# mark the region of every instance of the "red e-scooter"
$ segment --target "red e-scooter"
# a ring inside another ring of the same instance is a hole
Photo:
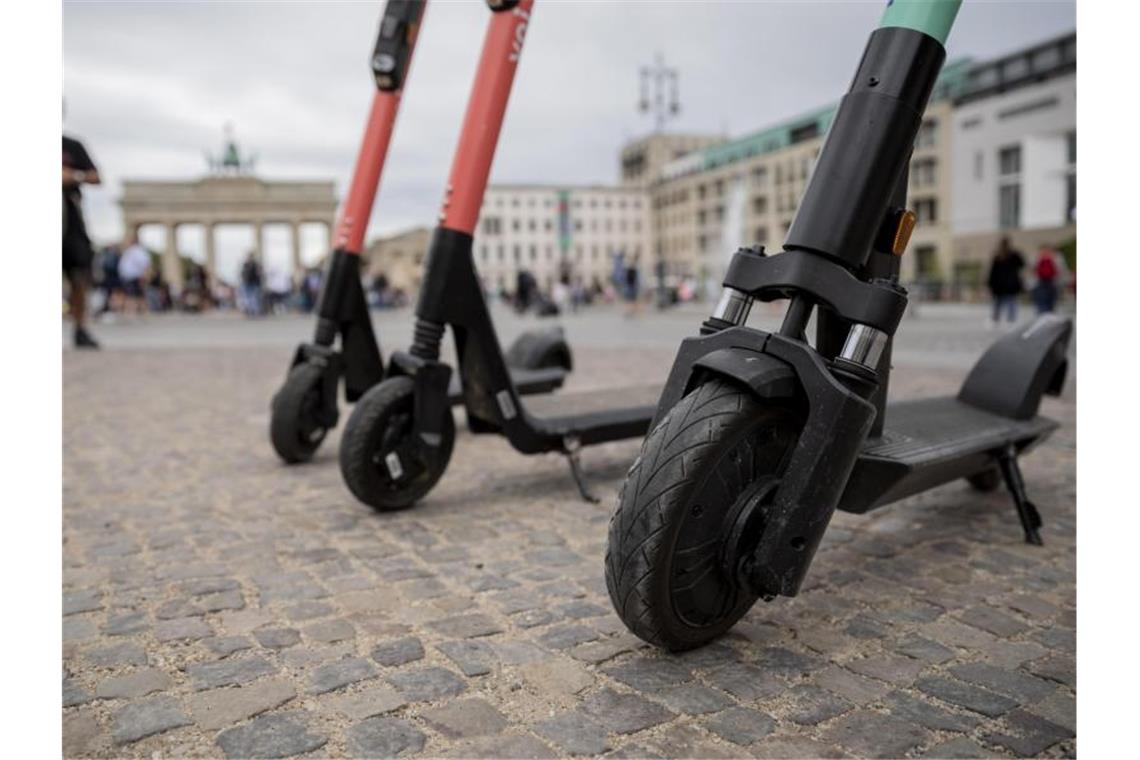
[[[582,446],[645,435],[653,415],[661,385],[558,394],[524,400],[499,345],[472,256],[473,235],[534,0],[499,0],[490,22],[442,205],[440,221],[430,245],[416,311],[415,333],[410,351],[392,354],[386,379],[359,399],[345,427],[339,454],[342,476],[355,497],[378,510],[405,509],[427,494],[443,474],[451,455],[456,428],[446,400],[454,376],[452,367],[440,360],[441,342],[448,327],[454,338],[468,427],[474,433],[503,435],[520,454],[565,453],[582,496],[592,500],[579,467],[578,452]]]
[[[371,322],[361,276],[361,250],[427,0],[389,0],[383,15],[371,63],[376,89],[349,190],[334,235],[333,246],[317,307],[318,320],[313,342],[298,346],[285,382],[272,399],[270,439],[278,455],[288,464],[308,461],[338,420],[337,387],[343,376],[347,401],[354,402],[386,376],[383,359]],[[560,388],[572,365],[572,355],[559,327],[523,333],[506,352],[512,379],[522,393],[544,393]],[[459,401],[462,396],[457,377],[447,391],[452,404]],[[340,351],[333,347],[340,336]],[[499,3],[487,0],[493,10]]]

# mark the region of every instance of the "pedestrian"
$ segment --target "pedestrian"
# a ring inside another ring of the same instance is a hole
[[[1024,259],[1020,252],[1012,248],[1008,237],[1003,237],[991,263],[988,279],[988,286],[993,297],[992,323],[996,325],[1000,322],[1001,314],[1004,310],[1010,323],[1017,320],[1017,301],[1024,288],[1022,281],[1021,272],[1025,265]]]
[[[241,270],[241,296],[243,312],[248,316],[257,316],[261,314],[262,310],[261,298],[262,294],[262,272],[261,267],[252,250],[247,256]]]
[[[149,272],[151,268],[151,257],[149,251],[141,245],[138,235],[134,233],[130,237],[128,244],[119,258],[118,275],[124,297],[123,312],[141,315],[146,311],[145,290]]]
[[[104,247],[101,251],[99,258],[99,269],[101,273],[101,280],[100,284],[103,294],[103,303],[99,313],[100,318],[112,318],[113,314],[121,309],[122,291],[121,282],[118,272],[118,267],[121,254],[119,245],[112,244]]]
[[[1059,277],[1059,270],[1056,253],[1053,249],[1046,245],[1039,250],[1038,257],[1034,272],[1036,279],[1033,291],[1033,300],[1038,314],[1050,313],[1055,310],[1058,294],[1057,281]]]
[[[86,228],[82,210],[82,185],[101,185],[101,178],[97,168],[82,143],[76,139],[63,134],[62,139],[62,268],[69,284],[69,312],[73,327],[74,347],[82,349],[98,349],[99,345],[86,328],[87,306],[87,293],[91,278],[91,270],[94,253]]]
[[[636,253],[629,261],[624,270],[624,293],[627,303],[626,316],[636,316],[640,310],[640,274],[638,266],[639,262],[639,257]]]

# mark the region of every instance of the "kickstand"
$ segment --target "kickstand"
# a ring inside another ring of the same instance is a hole
[[[1024,531],[1026,543],[1041,546],[1043,543],[1038,530],[1042,527],[1042,520],[1038,511],[1032,502],[1028,498],[1020,469],[1018,464],[1016,447],[1010,445],[997,460],[1006,485],[1015,504]]]
[[[581,467],[579,456],[581,445],[576,437],[568,436],[563,439],[563,449],[569,464],[572,476],[582,498],[591,503],[599,503],[600,499],[592,494],[588,488]]]

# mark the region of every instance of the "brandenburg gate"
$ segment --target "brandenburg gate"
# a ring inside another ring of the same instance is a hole
[[[162,257],[163,278],[178,292],[183,286],[183,273],[177,243],[177,229],[182,225],[201,225],[204,229],[206,266],[212,278],[216,275],[215,229],[218,225],[241,224],[252,226],[254,233],[253,255],[262,259],[265,226],[272,224],[289,225],[293,273],[301,271],[299,235],[301,224],[316,222],[326,226],[330,242],[334,228],[337,203],[333,181],[270,181],[253,176],[253,159],[243,159],[229,134],[222,157],[209,160],[211,171],[209,175],[193,181],[124,180],[121,203],[124,230],[131,235],[145,225],[160,225],[165,228],[166,242]]]

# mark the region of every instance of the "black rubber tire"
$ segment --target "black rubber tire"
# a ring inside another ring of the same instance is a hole
[[[985,493],[992,492],[1001,486],[1003,481],[1000,470],[996,467],[990,469],[966,478],[973,489]]]
[[[726,575],[721,566],[725,528],[735,499],[758,479],[780,475],[801,426],[793,413],[761,404],[750,390],[723,380],[712,378],[685,396],[647,437],[620,493],[618,506],[610,522],[605,567],[606,586],[617,614],[635,635],[652,644],[675,652],[702,646],[723,634],[752,607],[757,598]],[[685,586],[673,582],[683,577]]]
[[[322,368],[303,362],[293,367],[283,385],[273,398],[271,404],[270,439],[277,454],[286,464],[295,464],[310,460],[329,430],[316,421],[315,414],[321,403]]]
[[[411,435],[414,400],[414,380],[405,376],[397,376],[383,381],[369,390],[357,401],[344,429],[339,452],[340,469],[345,483],[356,498],[379,511],[392,511],[409,507],[422,498],[432,489],[442,475],[449,461],[455,438],[454,420],[450,412],[446,415],[441,446],[422,450],[427,455],[421,463],[423,469],[413,480],[400,486],[395,485],[385,468],[375,462],[377,454],[403,436]]]

